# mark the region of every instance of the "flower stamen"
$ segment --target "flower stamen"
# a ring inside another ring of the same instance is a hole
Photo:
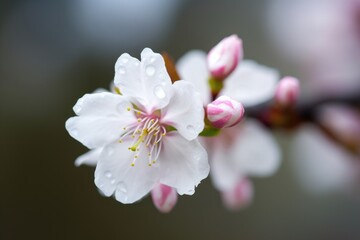
[[[135,166],[136,161],[139,157],[143,149],[147,150],[148,166],[155,164],[160,154],[161,146],[161,142],[162,138],[166,135],[166,127],[162,126],[158,117],[150,116],[146,116],[144,112],[138,111],[138,113],[143,114],[144,117],[139,117],[136,121],[128,126],[123,128],[124,132],[118,141],[121,143],[123,142],[124,138],[129,137],[134,138],[133,143],[127,148],[131,151],[135,153],[134,157],[131,163],[131,166]]]

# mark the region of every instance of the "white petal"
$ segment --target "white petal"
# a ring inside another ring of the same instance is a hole
[[[96,166],[99,160],[101,152],[102,152],[103,148],[98,148],[91,150],[80,156],[75,160],[75,165],[78,166],[85,164],[85,165],[92,166]]]
[[[135,153],[127,149],[132,142],[125,141],[122,143],[118,143],[112,144],[104,148],[101,155],[95,171],[95,185],[107,196],[115,195],[116,200],[123,203],[132,203],[139,200],[147,194],[154,186],[158,179],[157,177],[158,168],[154,165],[150,167],[148,165],[148,160],[145,152],[141,153],[134,166],[131,165]]]
[[[326,137],[318,128],[312,125],[303,125],[296,133],[292,142],[292,154],[293,166],[295,170],[295,175],[304,189],[312,193],[321,194],[338,191],[342,191],[346,189],[358,175],[359,164],[356,158]]]
[[[229,96],[240,102],[245,106],[251,106],[256,105],[268,100],[273,97],[276,89],[276,85],[279,79],[279,74],[277,70],[258,64],[256,62],[248,60],[243,60],[238,66],[232,74],[225,80],[224,84],[224,88],[219,95],[224,95]]]
[[[211,99],[211,94],[210,89],[208,83],[209,73],[206,62],[206,53],[198,50],[194,50],[187,53],[177,62],[176,67],[180,75],[180,78],[193,83],[196,90],[200,92],[203,100],[203,104],[205,105],[209,103]]]
[[[226,152],[215,151],[214,155],[210,155],[211,174],[211,178],[215,188],[221,191],[230,191],[234,188],[238,181],[244,177],[245,177],[240,169],[236,168],[234,162],[226,156]]]
[[[181,80],[182,81],[176,81],[173,85],[174,93],[168,105],[162,111],[162,122],[170,125],[176,128],[181,135],[188,140],[192,140],[196,138],[201,131],[203,130],[204,126],[204,110],[203,105],[201,101],[200,94],[195,90],[193,85],[189,82]]]
[[[141,54],[141,62],[137,59],[132,57],[126,53],[121,55],[117,61],[115,67],[115,77],[114,82],[116,86],[120,88],[121,93],[125,96],[130,97],[133,102],[134,102],[149,113],[157,109],[159,109],[167,105],[172,95],[171,80],[166,69],[163,57],[159,54],[153,52],[150,48],[145,48]]]
[[[164,137],[162,151],[159,157],[161,176],[160,183],[170,186],[176,189],[180,195],[186,194],[191,195],[194,193],[196,187],[200,182],[202,180],[208,176],[209,172],[209,166],[207,158],[207,154],[205,150],[196,139],[191,141],[188,141],[176,132],[171,132]]]
[[[254,176],[263,177],[272,175],[278,168],[280,163],[281,155],[278,145],[272,135],[259,123],[253,120],[247,120],[238,126],[230,129],[224,129],[223,133],[214,139],[218,142],[211,159],[212,171],[212,175],[215,186],[220,190],[227,190],[233,188],[240,178],[246,176]]]
[[[115,94],[103,92],[103,93],[86,94],[78,100],[73,109],[78,116],[70,118],[66,121],[66,128],[70,135],[90,149],[105,146],[105,145],[118,139],[123,131],[123,127],[125,127],[129,124],[136,121],[133,111],[128,111],[127,109],[133,106],[123,96]]]

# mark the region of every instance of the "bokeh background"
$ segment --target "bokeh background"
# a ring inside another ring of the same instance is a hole
[[[194,196],[183,196],[170,214],[164,215],[157,212],[149,197],[134,205],[123,205],[110,198],[101,197],[93,182],[94,169],[87,167],[74,167],[74,159],[87,150],[68,135],[64,126],[66,119],[73,115],[72,107],[79,97],[100,87],[107,88],[113,78],[115,61],[121,53],[126,52],[137,57],[145,46],[160,52],[166,50],[176,59],[191,49],[201,49],[207,51],[224,37],[234,33],[238,34],[244,41],[245,57],[279,69],[283,75],[296,75],[302,80],[303,95],[310,99],[314,94],[313,79],[320,79],[316,93],[323,91],[327,85],[324,80],[340,81],[339,86],[353,86],[359,82],[358,65],[360,41],[356,42],[356,33],[352,31],[351,40],[344,41],[350,29],[344,22],[352,14],[321,16],[325,8],[339,9],[339,0],[316,0],[317,5],[296,7],[298,3],[312,1],[246,0],[171,0],[67,0],[61,1],[39,0],[2,0],[0,4],[0,107],[1,111],[0,222],[0,239],[328,239],[360,239],[360,209],[359,184],[340,186],[334,191],[308,191],[299,180],[291,149],[293,134],[282,131],[273,132],[284,152],[283,162],[277,174],[268,178],[254,179],[255,197],[250,207],[238,212],[232,212],[223,207],[219,195],[212,186],[209,178],[200,184]],[[340,66],[335,62],[325,64],[320,58],[330,59],[329,55],[322,56],[321,47],[336,60],[343,56],[347,62],[343,75],[335,77],[326,70]],[[306,71],[308,65],[316,66],[315,58],[326,74],[321,75],[321,70]],[[321,40],[312,41],[316,36],[336,40],[330,45],[322,44]],[[301,49],[302,45],[313,46],[305,51],[296,52],[290,49]],[[331,172],[322,172],[320,167],[319,176],[326,175],[332,180]],[[314,56],[303,57],[304,53],[314,53]],[[306,26],[314,26],[308,32]],[[344,54],[339,46],[345,47]]]

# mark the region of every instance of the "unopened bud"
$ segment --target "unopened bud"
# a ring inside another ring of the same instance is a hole
[[[238,66],[239,60],[243,57],[242,40],[238,38],[235,34],[225,38],[209,51],[207,58],[207,62],[208,68],[212,76],[220,80],[224,79],[233,72],[233,70]]]
[[[222,195],[223,204],[230,210],[239,210],[243,208],[248,206],[251,202],[253,197],[253,187],[251,182],[248,178],[244,178],[238,182],[233,189],[228,190],[223,192]]]
[[[235,125],[241,121],[244,115],[244,109],[241,103],[234,100],[227,96],[221,96],[211,103],[207,105],[206,109],[207,117],[210,122],[213,126],[217,128],[221,128],[230,127]]]
[[[294,105],[297,101],[299,94],[299,80],[293,77],[288,76],[286,77],[285,77],[278,83],[275,95],[275,98],[276,102],[284,106],[289,106]]]
[[[161,184],[157,184],[151,191],[151,195],[153,203],[158,210],[163,213],[167,213],[171,211],[176,204],[178,196],[176,190],[173,188],[166,185]]]

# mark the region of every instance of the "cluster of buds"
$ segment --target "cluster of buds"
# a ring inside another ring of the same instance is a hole
[[[210,75],[210,86],[215,86],[211,89],[215,96],[219,93],[222,87],[222,82],[235,70],[243,56],[242,41],[238,36],[234,34],[221,40],[217,45],[210,50],[207,56],[207,65]],[[240,122],[244,115],[244,109],[242,104],[227,96],[221,96],[206,106],[207,119],[213,127],[220,129],[234,126],[235,125]],[[221,87],[216,89],[216,85]]]

